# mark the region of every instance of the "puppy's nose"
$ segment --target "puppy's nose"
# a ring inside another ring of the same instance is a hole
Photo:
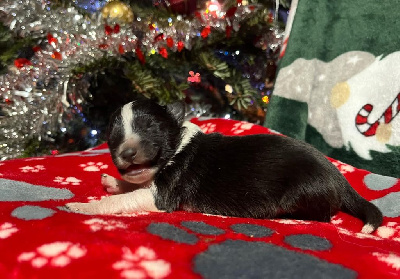
[[[129,162],[133,162],[133,160],[134,160],[137,153],[137,151],[136,150],[132,148],[130,148],[123,150],[120,154],[120,155],[125,161]]]

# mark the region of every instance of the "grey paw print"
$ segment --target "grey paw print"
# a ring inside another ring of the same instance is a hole
[[[301,253],[264,241],[276,232],[265,226],[241,223],[232,225],[229,228],[236,233],[251,237],[250,241],[231,239],[225,240],[219,243],[210,243],[207,250],[197,255],[194,259],[194,271],[206,278],[222,279],[227,278],[354,278],[358,276],[356,272],[340,265],[331,263],[307,254]],[[224,230],[200,221],[187,221],[180,223],[186,230],[167,223],[151,223],[147,229],[151,234],[159,236],[164,239],[184,244],[193,245],[200,241],[198,236],[215,236],[225,234]],[[332,246],[331,242],[324,238],[308,234],[293,234],[285,237],[284,241],[286,245],[304,250],[320,251],[329,250]]]
[[[71,191],[64,189],[35,185],[29,183],[6,179],[0,179],[0,202],[13,202],[17,201],[28,202],[36,202],[52,200],[62,200],[71,198],[75,195]],[[38,220],[50,217],[56,213],[54,210],[37,206],[24,205],[15,209],[11,214],[13,217],[24,220]]]

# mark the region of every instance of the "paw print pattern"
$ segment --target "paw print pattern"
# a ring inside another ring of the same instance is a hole
[[[82,257],[86,255],[87,250],[78,244],[74,244],[70,242],[55,242],[53,243],[45,244],[37,248],[36,251],[22,253],[18,258],[18,261],[23,262],[30,262],[31,266],[36,268],[40,268],[46,265],[49,265],[55,267],[63,267],[68,265],[73,259],[77,259]]]
[[[201,130],[205,133],[211,133],[215,131],[216,129],[216,124],[211,123],[208,123],[204,124],[200,126]]]
[[[389,266],[396,270],[396,271],[400,271],[400,257],[394,254],[390,253],[390,254],[376,252],[372,254],[379,260],[385,263]]]
[[[254,125],[254,124],[246,122],[240,122],[235,124],[234,125],[232,129],[232,130],[234,134],[240,134],[247,130],[250,130]]]
[[[355,171],[355,168],[353,166],[343,163],[339,161],[332,161],[332,165],[333,163],[339,170],[342,174],[350,173]]]
[[[121,274],[120,274],[122,278],[133,278],[137,279],[146,278],[157,278],[161,279],[167,277],[171,272],[171,264],[162,259],[158,259],[154,250],[143,246],[140,246],[134,253],[127,247],[123,247],[122,259],[118,261],[113,264],[113,268],[117,270],[121,270]]]
[[[343,219],[340,218],[336,216],[333,216],[331,219],[330,223],[335,224],[333,225],[338,225],[343,223]]]
[[[96,163],[92,162],[87,162],[89,163],[83,164],[78,165],[83,168],[84,171],[93,172],[98,172],[100,171],[108,168],[108,165],[101,162]]]
[[[392,177],[380,175],[379,174],[369,173],[364,177],[363,181],[366,186],[370,189],[372,190],[379,191],[389,189],[395,185],[399,182],[399,179]]]
[[[395,240],[396,241],[400,242],[400,224],[395,222],[389,222],[385,225],[380,226],[377,230],[377,235],[382,238]]]
[[[371,234],[366,234],[364,233],[351,231],[344,228],[342,228],[338,227],[338,231],[339,233],[351,236],[356,237],[360,239],[369,239],[378,240],[382,240],[382,238],[376,236]]]
[[[37,165],[33,166],[25,166],[20,168],[21,172],[27,173],[30,172],[35,173],[45,170],[45,167],[42,165]]]
[[[108,221],[98,218],[95,218],[84,221],[84,224],[88,225],[91,230],[91,231],[95,232],[101,230],[110,231],[118,229],[126,229],[127,225],[122,222],[114,220],[108,220]]]
[[[296,234],[286,236],[283,241],[295,250],[292,250],[264,241],[279,232],[264,226],[244,223],[230,225],[230,229],[235,233],[251,237],[252,241],[230,239],[217,243],[211,243],[206,250],[194,257],[194,271],[198,273],[205,278],[263,278],[275,278],[277,273],[282,278],[307,278],[311,277],[342,278],[354,278],[358,276],[356,272],[341,265],[330,263],[306,253],[298,253],[296,250],[313,251],[328,251],[332,246],[330,241],[321,237],[309,234]],[[197,244],[201,238],[207,235],[211,242],[220,235],[225,234],[224,230],[210,225],[204,222],[186,221],[179,224],[186,229],[179,228],[174,225],[166,223],[152,223],[146,228],[149,232],[166,240],[191,245]],[[288,270],[287,266],[288,262],[297,263]]]
[[[8,222],[1,224],[0,227],[0,239],[5,239],[9,237],[13,234],[17,232],[18,230],[14,225]]]
[[[80,185],[81,180],[78,179],[74,177],[68,177],[64,178],[64,177],[57,176],[53,181],[61,184],[62,185],[69,185],[69,184],[77,186],[78,185]]]

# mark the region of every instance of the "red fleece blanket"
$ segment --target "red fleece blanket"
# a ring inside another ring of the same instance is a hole
[[[296,220],[262,220],[216,216],[183,212],[167,213],[140,213],[128,215],[92,216],[68,212],[62,206],[68,202],[85,202],[98,199],[106,195],[100,183],[101,173],[118,176],[105,144],[96,148],[81,152],[46,157],[12,160],[0,163],[0,278],[219,278],[400,278],[400,180],[367,172],[335,160],[331,160],[360,194],[380,207],[385,216],[383,225],[372,235],[361,234],[362,221],[343,213],[336,214],[330,223],[309,222]],[[219,119],[200,121],[195,118],[194,123],[198,124],[206,133],[219,132],[228,135],[242,135],[272,132],[264,128],[250,123]],[[268,169],[267,165],[258,167]]]

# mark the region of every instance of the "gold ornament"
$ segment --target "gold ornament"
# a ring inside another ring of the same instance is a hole
[[[103,18],[111,20],[118,21],[122,23],[129,23],[133,22],[133,12],[130,6],[120,1],[116,0],[117,1],[113,1],[106,4],[101,11],[102,15]]]

